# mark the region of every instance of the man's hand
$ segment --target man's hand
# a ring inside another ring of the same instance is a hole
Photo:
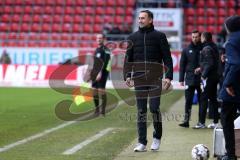
[[[131,78],[127,78],[126,81],[126,85],[129,87],[133,87],[134,85],[133,79],[132,81]]]
[[[235,95],[234,91],[232,87],[227,87],[226,90],[229,95],[233,97],[235,96]]]
[[[102,72],[99,72],[96,78],[96,81],[99,81],[100,80],[102,76]]]
[[[165,79],[163,79],[163,88],[164,90],[168,90],[171,85],[171,80],[167,78]]]
[[[199,67],[195,69],[194,72],[196,74],[200,74],[201,70],[201,68]]]
[[[180,84],[180,86],[184,86],[184,82],[179,82]]]

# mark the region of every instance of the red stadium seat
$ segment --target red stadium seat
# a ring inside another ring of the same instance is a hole
[[[103,0],[96,0],[96,6],[105,6],[105,1]]]
[[[52,27],[52,32],[61,32],[61,25],[59,24],[53,24]]]
[[[104,18],[103,20],[102,16],[97,16],[99,15],[95,16],[94,23],[101,24],[104,22]]]
[[[236,6],[236,4],[235,0],[228,0],[227,3],[228,8],[232,8]]]
[[[83,0],[76,0],[76,5],[80,6],[84,6],[85,5],[85,1]]]
[[[63,32],[67,32],[71,33],[72,32],[72,28],[71,24],[65,24],[62,26],[62,30]]]
[[[116,14],[119,15],[123,15],[125,12],[123,8],[121,7],[117,7],[116,10]]]
[[[22,23],[21,28],[21,32],[29,32],[30,24],[24,23]],[[19,26],[19,25],[18,24],[18,26]]]
[[[66,0],[66,5],[69,6],[75,6],[76,3],[75,0]]]
[[[9,29],[9,25],[8,25],[5,23],[0,23],[0,31],[3,32],[7,32]]]
[[[115,16],[114,18],[114,22],[118,24],[123,24],[124,21],[122,16]]]
[[[134,1],[136,0],[127,0],[127,6],[130,7],[134,7],[136,2]]]
[[[84,24],[83,28],[83,32],[86,33],[91,33],[92,31],[92,25],[86,24]]]
[[[191,33],[194,29],[194,26],[192,25],[187,25],[186,27],[186,31],[187,33]]]
[[[83,7],[79,7],[79,6],[75,8],[75,14],[79,15],[83,15],[84,13],[84,8]]]
[[[3,13],[8,14],[10,14],[12,11],[12,7],[10,6],[7,6],[3,7]]]
[[[197,30],[201,32],[205,31],[205,27],[202,25],[198,25],[197,28]]]
[[[33,9],[33,13],[36,14],[41,14],[43,9],[42,8],[38,6],[34,6]]]
[[[74,9],[76,8],[67,6],[66,8],[65,6],[65,10],[64,13],[67,14],[74,14]]]
[[[23,14],[22,21],[25,22],[30,23],[32,19],[32,17],[30,15],[26,14],[24,16]]]
[[[216,18],[214,17],[208,17],[207,20],[207,25],[214,25],[216,22]]]
[[[215,1],[212,0],[208,0],[207,3],[207,8],[215,8],[216,4]]]
[[[25,0],[25,5],[29,5],[30,6],[34,5],[34,1],[30,0]]]
[[[125,0],[116,0],[116,5],[119,6],[125,6],[126,4]]]
[[[95,10],[97,15],[101,14],[105,14],[105,11],[103,7],[97,7],[96,10]]]
[[[106,10],[106,14],[111,15],[115,14],[115,11],[113,7],[107,7]]]
[[[92,45],[88,42],[86,42],[82,41],[81,43],[80,41],[80,47],[83,48],[90,48],[91,46]]]
[[[63,18],[64,23],[71,23],[73,20],[72,16],[67,15],[66,14]]]
[[[48,40],[49,39],[49,35],[45,33],[41,33],[39,37],[40,40]]]
[[[62,6],[66,4],[65,3],[64,0],[55,0],[56,5]]]
[[[240,15],[240,9],[237,10],[237,15]]]
[[[107,23],[113,23],[114,21],[113,16],[109,16],[105,15],[104,17],[104,21]]]
[[[4,14],[3,16],[2,14],[1,21],[4,22],[10,22],[10,18],[9,14]]]
[[[125,22],[128,24],[132,24],[133,22],[133,17],[131,16],[125,16],[127,17],[123,17],[125,18]]]
[[[192,25],[194,24],[194,19],[195,21],[194,16],[187,16],[185,22],[186,20],[186,24],[189,25],[189,24]]]
[[[30,40],[38,40],[39,39],[39,35],[35,33],[29,33],[28,38]]]
[[[45,5],[53,5],[51,6],[55,5],[55,1],[51,0],[45,0]]]
[[[192,8],[187,8],[186,11],[186,16],[194,16],[195,12],[196,11]]]
[[[102,31],[102,25],[96,25],[98,24],[94,25],[93,30],[94,33],[101,33]]]
[[[54,10],[55,15],[56,14],[60,14],[61,15],[63,13],[64,9],[64,7],[58,6],[56,6]]]
[[[33,9],[31,6],[25,6],[24,10],[24,14],[31,14]]]
[[[198,8],[197,11],[197,16],[204,16],[205,12],[203,8]],[[194,10],[194,12],[195,12],[195,11]]]
[[[198,0],[197,3],[197,7],[202,8],[206,7],[205,6],[205,1],[203,0]]]
[[[47,23],[44,23],[42,26],[42,31],[45,32],[50,32],[51,30],[51,25]]]
[[[127,7],[126,10],[126,15],[128,15],[132,16],[134,11],[133,8],[129,7]]]
[[[231,8],[230,9],[229,7],[228,12],[229,17],[231,15],[235,15],[236,13],[235,9]]]
[[[78,15],[75,15],[74,18],[74,23],[78,23],[78,24],[83,22],[83,17]]]
[[[95,12],[93,7],[86,7],[85,9],[85,13],[88,14],[94,14]]]
[[[218,17],[217,24],[219,25],[223,25],[225,20],[225,18],[223,17]]]
[[[39,23],[35,23],[31,25],[31,31],[34,32],[40,32],[41,31],[41,27]]]
[[[106,6],[115,6],[115,1],[113,0],[107,0],[106,2]]]
[[[224,0],[218,0],[217,3],[217,7],[220,8],[225,8],[226,4]]]
[[[14,40],[18,39],[17,38],[17,34],[15,33],[9,33],[8,38]],[[7,39],[6,34],[2,34],[4,35],[1,35],[0,39]],[[5,37],[4,38],[4,36],[5,36]]]
[[[81,33],[83,31],[82,27],[83,29],[82,25],[78,24],[74,24],[73,27],[73,32],[77,33]]]
[[[201,17],[197,17],[197,25],[201,25],[205,24],[205,18],[200,16]]]
[[[16,6],[13,8],[14,10],[15,15],[17,13],[23,13],[24,11],[22,6]]]
[[[58,15],[54,15],[53,18],[54,23],[57,22],[55,23],[60,23],[62,20],[62,16]]]
[[[52,14],[53,12],[53,7],[48,6],[41,8],[45,11],[42,11],[46,14]]]
[[[50,35],[50,39],[55,40],[60,40],[60,34],[58,33],[53,33]]]
[[[207,31],[213,33],[215,33],[217,31],[213,25],[208,25],[207,27]]]
[[[94,6],[95,4],[95,0],[86,0],[86,5],[89,6]]]
[[[216,14],[216,10],[211,8],[208,8],[207,11],[207,16],[215,16]]]
[[[226,16],[226,12],[225,9],[220,9],[222,8],[218,9],[218,16]]]
[[[41,22],[41,20],[42,18],[38,15],[37,14],[33,16],[33,22]]]
[[[174,0],[168,0],[167,5],[168,8],[175,8],[176,6],[176,4]]]
[[[20,22],[21,18],[19,14],[16,14],[12,15],[11,19],[12,17],[12,22]]]
[[[51,15],[42,15],[43,24],[44,23],[51,23],[53,18]]]
[[[65,34],[61,34],[60,37],[61,40],[71,40],[71,35],[69,34],[63,33]]]
[[[43,0],[34,0],[34,4],[37,5],[41,5],[41,6],[45,5],[45,1]]]
[[[94,19],[93,17],[95,16],[91,16],[87,15],[84,17],[84,23],[92,23]]]

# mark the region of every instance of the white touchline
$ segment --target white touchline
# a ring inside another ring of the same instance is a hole
[[[53,128],[52,128],[45,130],[44,131],[39,133],[26,138],[18,141],[11,144],[6,145],[0,148],[0,153],[6,151],[19,145],[21,145],[33,140],[37,139],[46,135],[53,132],[63,128],[67,126],[71,125],[77,122],[80,122],[78,121],[68,121],[70,122],[66,122]],[[118,106],[123,104],[126,101],[122,100],[120,102],[119,100]],[[81,117],[84,118],[89,115],[85,115],[87,116]]]
[[[78,144],[72,148],[67,150],[63,152],[64,155],[68,155],[73,154],[81,149],[85,146],[93,142],[94,141],[98,140],[100,138],[105,135],[109,132],[113,130],[113,128],[108,128],[106,129],[101,131],[97,134],[80,143],[81,144]]]

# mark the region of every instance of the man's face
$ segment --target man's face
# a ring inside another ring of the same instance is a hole
[[[204,43],[205,42],[205,38],[202,34],[201,36],[201,42]]]
[[[139,27],[142,28],[148,26],[153,22],[152,18],[148,17],[148,14],[144,12],[140,12],[138,21],[139,23]]]
[[[192,33],[192,41],[195,45],[196,44],[200,42],[200,37],[199,33]]]
[[[102,45],[104,41],[104,38],[102,34],[97,34],[96,36],[96,40],[98,45]]]

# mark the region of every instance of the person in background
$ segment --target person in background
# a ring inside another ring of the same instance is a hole
[[[223,85],[221,89],[219,97],[222,101],[221,119],[221,123],[222,123],[225,140],[226,155],[222,157],[222,160],[237,160],[235,153],[235,143],[234,124],[234,120],[236,117],[237,111],[237,107],[239,107],[240,105],[240,49],[240,16],[230,16],[232,17],[228,17],[225,21],[225,27],[227,31],[228,35],[228,39],[225,45],[226,58],[225,65],[225,71],[224,76]]]
[[[208,128],[215,128],[217,125],[219,118],[218,112],[217,91],[217,86],[219,79],[219,54],[217,46],[212,40],[212,34],[209,32],[203,32],[201,35],[201,41],[203,44],[203,48],[200,55],[200,68],[198,68],[194,71],[197,73],[201,72],[201,77],[203,85],[203,91],[201,97],[200,114],[199,121],[195,127],[193,128],[197,129],[206,128],[205,124],[208,105],[208,101],[209,99],[209,103],[213,108],[213,115],[214,119],[212,123],[208,125]]]
[[[11,59],[8,54],[6,50],[3,50],[3,52],[0,58],[0,64],[11,64]]]

